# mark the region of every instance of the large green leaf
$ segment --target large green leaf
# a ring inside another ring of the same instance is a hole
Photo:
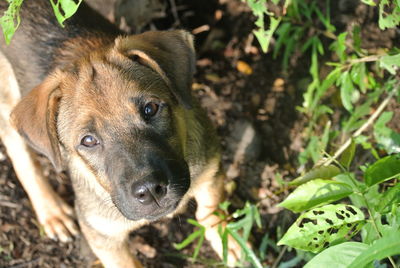
[[[293,192],[282,202],[278,206],[284,207],[291,210],[295,212],[300,212],[305,210],[310,209],[319,205],[325,204],[341,199],[353,193],[353,191],[351,187],[345,183],[329,180],[316,179],[301,185]]]
[[[316,179],[330,179],[341,173],[340,169],[337,167],[333,165],[328,165],[330,166],[320,166],[312,168],[312,169],[302,176],[299,177],[288,183],[290,185],[300,185],[309,181]]]
[[[298,218],[296,222],[292,225],[283,237],[278,243],[278,245],[287,245],[291,247],[316,253],[327,247],[332,242],[339,239],[350,238],[357,233],[365,222],[363,213],[356,207],[349,205],[339,204],[337,205],[328,205],[308,211]]]
[[[366,244],[357,242],[346,242],[328,248],[317,255],[306,264],[303,268],[311,268],[330,267],[334,264],[334,268],[347,268],[350,263],[358,256],[364,251],[370,247]]]
[[[394,154],[396,155],[391,155],[383,158],[379,160],[367,168],[364,175],[366,184],[369,186],[394,178],[400,175],[400,154]]]
[[[379,239],[366,250],[357,257],[348,267],[351,268],[355,268],[364,267],[370,263],[375,260],[380,260],[387,257],[395,255],[400,254],[400,232],[394,232],[389,236],[385,236]]]

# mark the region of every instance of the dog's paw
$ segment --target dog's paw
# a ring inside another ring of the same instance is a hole
[[[71,240],[73,236],[77,235],[79,232],[78,228],[74,220],[75,219],[74,210],[67,204],[57,195],[53,194],[52,198],[48,198],[43,202],[39,204],[33,204],[36,213],[40,224],[41,224],[46,234],[49,238],[63,242],[67,242]]]

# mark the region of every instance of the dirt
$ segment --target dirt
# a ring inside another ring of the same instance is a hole
[[[298,154],[304,147],[302,131],[306,119],[296,109],[302,102],[305,80],[308,75],[309,62],[308,57],[299,58],[291,63],[289,70],[284,72],[281,67],[281,60],[272,58],[271,53],[265,54],[260,51],[258,43],[253,38],[251,33],[254,19],[246,5],[237,0],[203,1],[172,1],[164,4],[164,18],[155,18],[141,30],[155,29],[185,28],[196,33],[196,47],[198,52],[197,69],[194,80],[193,93],[198,98],[216,126],[223,148],[223,162],[227,175],[227,181],[231,194],[229,198],[234,207],[242,207],[245,201],[259,202],[263,223],[263,229],[254,230],[254,247],[258,248],[261,238],[265,233],[269,233],[270,239],[276,241],[278,229],[285,230],[293,221],[296,215],[275,206],[289,193],[282,191],[279,178],[290,180],[297,176],[296,164]],[[0,267],[100,267],[81,237],[69,243],[59,243],[46,238],[40,230],[28,198],[17,180],[4,148],[0,145]],[[195,202],[189,204],[188,212],[173,219],[163,220],[135,231],[131,236],[130,243],[132,252],[137,254],[146,267],[199,267],[216,266],[215,262],[207,264],[207,260],[218,258],[206,242],[200,251],[201,261],[193,264],[186,256],[193,254],[194,245],[180,251],[174,249],[173,244],[181,241],[193,231],[193,227],[187,223],[187,218],[194,218]],[[72,203],[73,195],[67,175],[55,173],[47,160],[42,157],[41,161],[44,169],[58,193]],[[96,5],[111,21],[115,18],[113,1],[103,1]],[[264,264],[271,266],[277,259],[280,252],[270,247]],[[140,30],[126,23],[130,19],[121,19],[120,26],[127,30],[136,31]],[[283,261],[293,258],[294,253],[290,252],[283,255]],[[390,42],[394,37],[380,38],[381,42]],[[361,10],[362,18],[367,19],[369,12]],[[350,19],[340,17],[339,21]],[[394,110],[399,109],[393,105]]]

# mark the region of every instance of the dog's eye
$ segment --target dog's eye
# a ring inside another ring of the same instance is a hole
[[[99,144],[98,140],[94,137],[90,135],[87,135],[83,137],[81,141],[81,145],[82,145],[86,147],[93,147]]]
[[[154,102],[149,102],[144,106],[143,113],[145,117],[145,118],[149,118],[153,116],[158,112],[159,108],[159,104],[158,104]]]

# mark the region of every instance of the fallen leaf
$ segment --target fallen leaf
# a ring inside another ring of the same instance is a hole
[[[253,73],[253,71],[249,64],[243,61],[240,61],[240,59],[237,63],[236,67],[238,71],[244,74],[249,75]]]

